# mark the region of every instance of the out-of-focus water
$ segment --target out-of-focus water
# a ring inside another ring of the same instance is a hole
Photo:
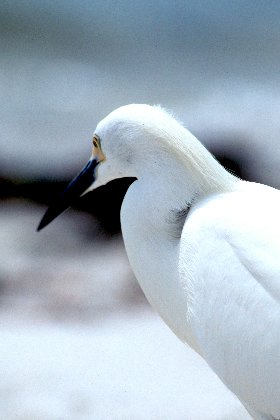
[[[124,0],[120,2],[80,2],[72,0],[58,3],[38,1],[24,2],[2,2],[0,38],[2,52],[0,72],[1,100],[0,112],[1,118],[1,168],[5,174],[31,176],[59,176],[71,173],[87,159],[90,152],[90,137],[98,121],[117,106],[132,102],[159,103],[170,109],[208,145],[238,156],[248,168],[248,176],[278,186],[279,180],[277,168],[280,157],[278,149],[279,116],[280,5],[276,2],[252,1],[241,2],[178,1],[174,4],[167,1],[141,2],[141,6]]]

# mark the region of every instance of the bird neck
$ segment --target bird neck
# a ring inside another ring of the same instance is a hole
[[[138,281],[148,300],[161,316],[169,327],[182,341],[187,342],[198,351],[191,329],[186,327],[186,316],[187,306],[185,294],[182,290],[178,270],[178,265],[180,237],[183,224],[177,215],[177,209],[182,209],[182,205],[190,202],[195,192],[185,187],[189,185],[181,178],[175,184],[171,170],[166,172],[165,178],[169,178],[169,182],[158,174],[150,179],[144,177],[134,182],[130,187],[124,199],[121,211],[122,232],[127,253],[130,263]]]
[[[189,211],[194,202],[216,191],[223,191],[231,187],[231,179],[226,172],[203,147],[200,154],[201,164],[190,163],[183,154],[160,152],[146,160],[146,165],[138,175],[138,179],[131,185],[124,199],[121,211],[121,221],[124,240],[129,260],[137,279],[147,298],[178,337],[187,342],[198,351],[191,329],[186,327],[187,300],[179,276],[178,265],[180,240],[182,229]],[[204,161],[202,157],[205,152]],[[206,179],[208,174],[210,180]],[[213,177],[215,181],[211,182]]]

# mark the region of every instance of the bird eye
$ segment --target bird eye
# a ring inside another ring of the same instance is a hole
[[[99,148],[100,146],[99,139],[96,134],[95,136],[94,134],[93,139],[93,145],[95,148]]]
[[[104,153],[102,152],[101,143],[99,136],[96,134],[94,134],[92,141],[94,149],[93,148],[93,152],[94,156],[98,157],[100,163],[106,159]]]

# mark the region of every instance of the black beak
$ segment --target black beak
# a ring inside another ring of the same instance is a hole
[[[74,203],[76,199],[82,195],[90,185],[94,182],[96,178],[95,174],[95,170],[99,162],[96,158],[92,158],[82,170],[69,184],[60,196],[57,201],[52,204],[47,210],[40,223],[37,229],[38,232],[45,227],[70,206]]]

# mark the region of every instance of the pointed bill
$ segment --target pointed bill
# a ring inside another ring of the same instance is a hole
[[[54,203],[48,208],[39,225],[37,229],[39,231],[50,223],[58,216],[74,203],[76,199],[82,195],[91,185],[95,181],[96,177],[96,168],[99,163],[99,159],[97,157],[93,157],[82,170],[69,184],[66,188]]]

